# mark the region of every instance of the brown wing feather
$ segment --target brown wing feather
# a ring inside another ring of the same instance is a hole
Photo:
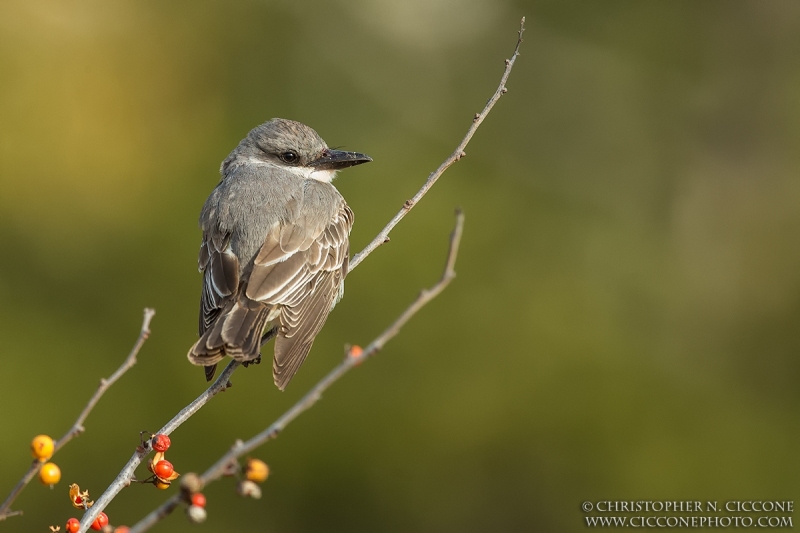
[[[230,234],[224,234],[213,237],[206,232],[203,237],[198,259],[199,270],[203,273],[203,288],[201,294],[201,298],[198,329],[202,340],[206,333],[217,321],[223,309],[229,302],[236,291],[239,283],[239,261],[230,248]],[[216,350],[211,350],[211,353],[195,353],[196,344],[189,353],[190,360],[201,364],[205,363],[206,380],[210,381],[213,377],[217,363],[223,356]]]
[[[277,337],[273,365],[275,383],[282,391],[308,354],[312,344],[341,293],[342,283],[347,271],[349,256],[349,235],[353,220],[352,212],[343,201],[333,220],[314,222],[305,217],[293,224],[276,225],[268,234],[262,247],[256,257],[250,272],[245,293],[248,298],[280,309],[280,329]]]
[[[273,373],[274,381],[280,390],[284,390],[287,385],[307,356],[312,346],[314,339],[321,329],[338,295],[342,279],[340,271],[320,273],[316,285],[316,289],[296,306],[292,307],[288,306],[283,307],[281,315],[281,325],[276,342],[273,363]]]
[[[199,268],[203,275],[203,289],[201,295],[199,334],[202,335],[212,325],[227,302],[236,291],[239,283],[239,261],[230,248],[230,234],[225,235],[221,238],[209,238],[209,234],[204,234],[199,255]]]

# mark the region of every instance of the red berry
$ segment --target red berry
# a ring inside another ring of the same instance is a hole
[[[71,518],[67,521],[65,529],[67,533],[77,533],[80,529],[80,523],[78,519],[74,518]]]
[[[170,438],[166,435],[162,434],[157,434],[152,439],[152,445],[153,449],[160,452],[164,452],[168,450],[171,444]]]
[[[157,462],[154,469],[154,473],[160,478],[164,479],[169,478],[173,474],[174,470],[173,465],[169,461],[165,460],[161,460]]]
[[[206,505],[206,497],[201,493],[196,493],[192,495],[191,500],[191,504],[194,505],[198,507],[205,507]]]
[[[108,519],[107,515],[103,512],[101,512],[90,526],[94,530],[102,530],[108,523]]]

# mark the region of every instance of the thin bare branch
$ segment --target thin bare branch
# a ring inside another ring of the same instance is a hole
[[[355,255],[351,260],[349,266],[350,272],[354,269],[370,254],[381,245],[389,241],[389,234],[392,230],[425,195],[447,169],[466,155],[465,149],[478,128],[503,94],[507,92],[506,83],[519,53],[520,46],[523,41],[522,36],[524,32],[525,17],[522,17],[517,42],[511,58],[505,60],[505,69],[498,87],[481,112],[474,115],[473,120],[465,136],[452,154],[429,176],[424,184],[412,198],[406,201],[400,210],[365,248]]]
[[[97,390],[68,432],[60,439],[55,443],[55,450],[57,451],[73,438],[84,431],[83,423],[106,391],[126,372],[136,364],[137,360],[137,355],[144,343],[149,338],[150,332],[149,324],[155,313],[154,309],[146,308],[144,311],[144,318],[140,334],[127,358],[119,368],[107,379],[102,379]]]
[[[295,404],[267,428],[247,441],[238,440],[226,454],[200,476],[203,485],[207,485],[234,470],[238,459],[278,436],[280,432],[301,414],[317,403],[322,397],[323,393],[351,369],[379,352],[419,310],[441,293],[456,276],[454,269],[463,230],[464,214],[457,210],[456,225],[451,235],[447,260],[440,280],[431,288],[422,290],[414,302],[385,330],[360,353],[349,350],[342,362],[332,370]],[[178,492],[129,529],[131,533],[140,533],[147,530],[167,516],[183,503],[183,494]]]
[[[150,323],[155,313],[154,309],[146,308],[139,336],[126,359],[118,369],[108,378],[102,378],[97,390],[82,411],[70,429],[54,445],[54,454],[75,437],[85,431],[83,424],[104,393],[126,372],[136,364],[139,351],[150,334]],[[22,514],[22,511],[9,511],[10,507],[21,492],[38,473],[43,463],[36,458],[26,473],[0,507],[0,522],[11,516]]]

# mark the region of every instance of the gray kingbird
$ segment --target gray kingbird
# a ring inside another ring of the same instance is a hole
[[[276,336],[273,363],[273,379],[278,388],[283,390],[301,365],[330,312],[342,295],[349,262],[349,234],[355,217],[343,197],[331,183],[338,170],[373,160],[364,154],[330,149],[313,129],[298,122],[276,118],[254,128],[223,162],[220,169],[222,178],[203,206],[199,220],[203,235],[199,256],[199,268],[203,275],[198,340],[189,351],[188,358],[193,364],[205,366],[206,380],[212,380],[217,363],[227,355],[245,364],[260,361],[261,344]]]

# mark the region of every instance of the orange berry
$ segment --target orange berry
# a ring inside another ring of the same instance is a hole
[[[154,468],[154,472],[157,477],[164,479],[168,478],[172,475],[174,471],[174,467],[169,461],[165,460],[161,460],[156,463]]]
[[[65,529],[67,533],[77,533],[80,529],[80,521],[75,518],[71,518],[67,521]]]
[[[114,533],[128,533],[130,530],[130,528],[126,526],[119,526],[114,529]]]
[[[94,530],[102,530],[108,523],[108,519],[107,515],[103,512],[101,512],[90,526]]]
[[[269,468],[267,464],[258,459],[249,458],[247,462],[245,475],[246,479],[259,483],[263,482],[268,478],[269,472]]]
[[[31,450],[33,457],[38,459],[41,461],[46,461],[54,454],[54,442],[52,438],[46,435],[38,435],[31,441]]]
[[[49,485],[53,485],[59,482],[61,477],[61,472],[59,467],[55,463],[49,462],[42,465],[39,473],[40,481],[44,484]]]
[[[355,358],[359,357],[363,354],[363,350],[360,346],[356,345],[353,345],[350,349],[349,353],[350,357]]]

